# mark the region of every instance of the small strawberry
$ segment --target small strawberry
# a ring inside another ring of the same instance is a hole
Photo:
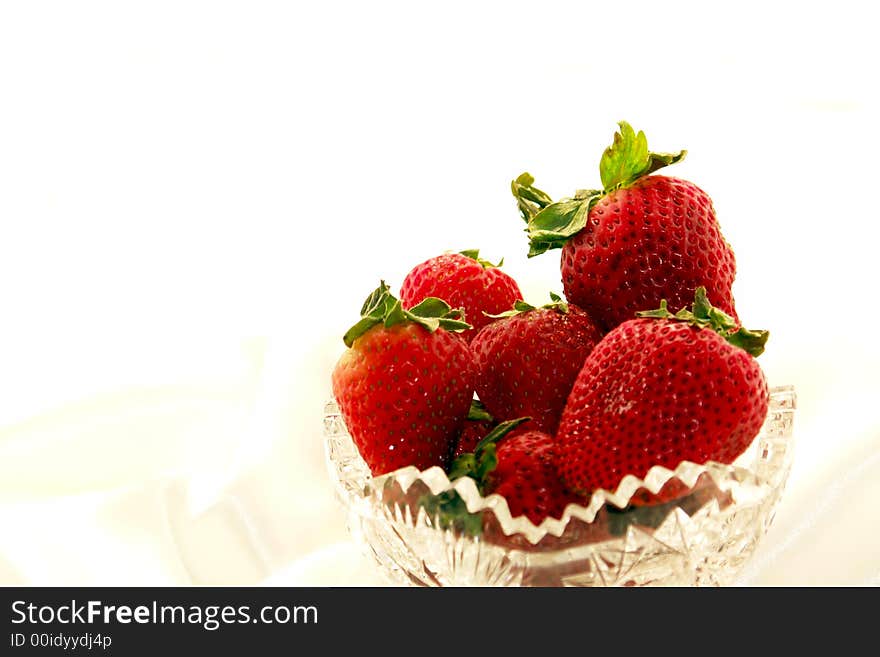
[[[496,451],[497,464],[489,479],[488,492],[498,494],[505,498],[512,516],[526,515],[537,526],[547,517],[560,518],[569,502],[584,504],[584,499],[567,491],[559,478],[554,455],[554,437],[542,431],[530,430],[509,437],[499,444]]]
[[[567,487],[587,496],[599,488],[614,491],[627,473],[643,479],[652,466],[659,465],[673,470],[684,460],[700,464],[710,461],[730,463],[748,447],[766,419],[769,397],[765,377],[754,357],[762,353],[769,333],[737,328],[734,319],[709,304],[704,287],[697,290],[691,312],[684,309],[673,315],[663,301],[659,310],[640,313],[640,317],[623,323],[606,336],[587,359],[565,406],[557,435],[557,468]],[[634,498],[633,503],[657,503],[681,492],[681,486],[671,485],[659,495]]]
[[[362,319],[344,335],[344,342],[349,348],[341,357],[332,374],[332,388],[347,428],[363,458],[375,476],[410,465],[423,469],[433,466],[446,467],[454,443],[466,417],[474,393],[472,357],[466,343],[452,331],[467,329],[469,325],[459,320],[460,314],[439,299],[429,298],[410,310],[404,310],[383,282],[367,299],[361,309]]]
[[[479,258],[479,250],[471,250],[458,253],[444,254],[430,259],[418,265],[409,272],[401,287],[401,302],[405,308],[411,308],[430,296],[442,299],[454,308],[463,308],[466,319],[474,328],[461,334],[469,342],[480,328],[494,321],[489,315],[497,314],[510,309],[515,301],[523,297],[515,280],[500,270],[501,262],[496,265]]]
[[[530,257],[555,248],[562,248],[561,273],[566,298],[584,309],[607,330],[635,316],[636,311],[656,307],[662,298],[674,309],[688,305],[696,288],[702,285],[720,309],[737,319],[731,288],[736,270],[734,253],[722,235],[710,197],[692,182],[651,173],[683,159],[687,151],[667,155],[649,152],[643,131],[636,134],[629,124],[620,121],[620,130],[599,161],[603,190],[581,190],[572,198],[553,203],[548,195],[533,187],[534,178],[525,172],[511,184],[531,242]]]
[[[575,380],[587,357],[602,337],[603,333],[586,313],[576,306],[562,302],[558,296],[551,293],[552,303],[539,308],[517,300],[513,310],[499,316],[499,320],[483,328],[471,342],[477,373],[476,384],[477,394],[490,413],[500,421],[526,416],[533,417],[532,428],[554,434],[564,406]]]
[[[529,418],[519,418],[501,423],[479,442],[473,453],[462,455],[453,462],[449,476],[451,480],[464,476],[472,477],[483,495],[498,494],[505,498],[512,517],[525,515],[537,526],[548,516],[560,518],[566,506],[573,501],[583,503],[584,499],[565,490],[559,478],[554,459],[554,438],[548,434],[537,430],[516,428]]]

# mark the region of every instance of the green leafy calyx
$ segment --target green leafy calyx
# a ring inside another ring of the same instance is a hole
[[[606,193],[630,184],[641,177],[682,160],[686,154],[685,150],[674,153],[653,153],[648,150],[647,140],[643,131],[636,132],[626,121],[619,121],[619,130],[614,135],[613,142],[604,152],[600,161],[600,175],[603,187]]]
[[[530,248],[528,256],[533,257],[552,249],[559,248],[586,226],[589,212],[598,200],[608,193],[631,184],[640,178],[682,160],[686,154],[685,150],[674,153],[654,153],[648,150],[647,139],[642,131],[636,132],[627,122],[621,121],[612,143],[604,152],[600,160],[601,190],[586,189],[577,191],[573,197],[554,202],[548,195],[534,186],[535,178],[528,173],[523,173],[511,183],[511,188],[521,215],[526,222]]]
[[[450,482],[465,476],[474,479],[481,494],[485,494],[488,481],[488,476],[497,466],[496,447],[499,440],[521,424],[531,419],[529,416],[517,419],[501,422],[486,435],[476,446],[473,452],[460,455],[451,464],[448,475]]]
[[[485,494],[488,484],[488,476],[497,466],[496,447],[497,442],[515,428],[531,418],[526,417],[500,423],[479,442],[472,453],[463,454],[455,459],[449,469],[448,478],[452,481],[466,476],[474,479],[481,494]],[[448,490],[435,495],[427,494],[418,499],[418,503],[441,529],[457,531],[472,536],[479,535],[482,531],[482,514],[469,512],[464,501],[456,490]],[[473,405],[483,406],[475,401]]]
[[[564,199],[546,206],[529,219],[526,230],[529,238],[530,248],[528,254],[530,258],[543,253],[551,249],[562,248],[567,241],[586,227],[589,212],[592,207],[601,197],[601,192],[597,190],[581,190],[574,198]]]
[[[479,249],[471,249],[467,250],[461,251],[458,253],[474,260],[480,264],[485,268],[494,268],[501,267],[504,261],[503,257],[497,264],[492,263],[492,262],[479,257]]]
[[[494,319],[498,319],[516,316],[520,314],[538,309],[538,308],[522,300],[516,300],[512,309],[495,315],[486,315]],[[567,314],[569,311],[569,304],[563,300],[560,296],[552,292],[548,293],[552,302],[540,306],[540,308],[547,309],[551,309],[562,314]]]
[[[452,309],[445,301],[431,296],[409,310],[404,309],[399,300],[392,295],[384,279],[377,288],[368,296],[361,309],[361,319],[348,330],[342,338],[346,346],[351,347],[356,339],[375,326],[381,324],[388,327],[407,322],[417,323],[432,332],[440,328],[453,332],[462,331],[473,327],[464,321],[464,312],[460,309]]]
[[[654,310],[638,312],[637,317],[674,320],[687,322],[699,328],[708,328],[718,333],[727,340],[730,344],[743,349],[754,357],[762,354],[769,336],[769,331],[763,330],[753,331],[737,325],[736,321],[729,315],[719,309],[712,306],[708,299],[705,287],[696,288],[694,302],[691,309],[683,308],[674,314],[668,310],[666,299],[661,301],[659,308]]]
[[[511,190],[514,197],[516,198],[519,211],[524,221],[528,222],[541,210],[548,206],[553,202],[550,196],[533,185],[535,181],[533,177],[528,172],[524,172],[511,182]]]
[[[528,257],[533,257],[554,248],[561,248],[566,241],[586,226],[587,215],[592,204],[599,198],[600,192],[593,190],[583,190],[578,192],[574,198],[553,202],[550,196],[534,186],[534,177],[525,171],[511,183],[511,189],[522,218],[527,224],[526,231],[529,237],[530,247]]]

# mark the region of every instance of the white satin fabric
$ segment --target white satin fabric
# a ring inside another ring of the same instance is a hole
[[[155,355],[120,364],[115,377],[140,375],[141,385],[63,404],[23,421],[11,422],[0,434],[0,583],[58,585],[261,584],[272,585],[382,585],[385,579],[347,536],[342,510],[333,498],[321,446],[321,410],[328,393],[326,386],[307,384],[329,369],[339,349],[332,345],[307,353],[283,341],[257,340],[206,345],[160,363]],[[870,386],[859,391],[810,385],[807,380],[800,391],[796,428],[796,462],[774,524],[739,581],[745,585],[875,585],[880,583],[880,533],[874,521],[880,493],[880,454],[875,399]]]

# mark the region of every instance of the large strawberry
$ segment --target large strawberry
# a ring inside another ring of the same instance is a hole
[[[470,250],[459,253],[450,253],[431,258],[413,268],[405,278],[401,288],[401,302],[405,308],[410,308],[422,302],[425,298],[434,297],[442,299],[454,308],[463,308],[466,319],[474,328],[461,334],[469,341],[480,328],[493,321],[492,315],[501,313],[511,308],[516,300],[523,297],[515,280],[500,269],[502,262],[496,265],[479,258],[479,250]]]
[[[686,153],[661,154],[649,152],[643,131],[636,134],[627,122],[621,122],[612,145],[605,150],[599,165],[603,189],[578,191],[574,197],[554,203],[548,195],[533,186],[534,180],[527,172],[512,182],[512,189],[527,227],[531,245],[530,257],[555,248],[562,248],[561,266],[562,280],[567,299],[583,308],[608,330],[635,316],[636,311],[657,306],[662,298],[674,309],[688,305],[696,288],[704,285],[716,306],[737,319],[731,288],[736,270],[734,254],[722,235],[710,197],[701,189],[687,180],[650,174],[682,159]]]
[[[341,357],[332,374],[332,388],[347,428],[363,458],[374,475],[379,475],[410,465],[423,469],[433,466],[447,467],[452,448],[468,412],[474,391],[472,358],[465,340],[453,333],[470,327],[440,299],[429,298],[410,310],[404,310],[383,282],[367,299],[361,310],[362,318],[345,334],[344,341],[349,348]]]
[[[643,479],[655,464],[674,470],[682,461],[731,463],[748,447],[766,419],[769,398],[766,380],[754,357],[762,353],[769,333],[736,328],[734,319],[709,304],[704,287],[697,289],[692,309],[671,314],[664,301],[659,310],[640,313],[640,317],[623,323],[606,336],[587,359],[569,397],[557,431],[557,468],[567,487],[587,496],[599,488],[614,491],[627,473]],[[678,486],[671,486],[649,501],[660,502],[680,491]]]
[[[554,456],[554,438],[545,432],[524,428],[512,431],[528,418],[520,418],[501,423],[480,441],[473,452],[459,457],[452,464],[449,477],[453,480],[462,476],[469,476],[475,480],[478,488],[484,495],[499,494],[505,498],[512,517],[526,515],[535,525],[539,524],[547,517],[560,518],[566,506],[573,502],[583,503],[584,499],[571,493],[564,488],[557,472]]]
[[[526,416],[532,417],[532,428],[551,433],[555,432],[566,400],[587,356],[604,335],[587,313],[574,305],[563,302],[558,296],[551,294],[552,302],[538,309],[520,300],[497,321],[483,328],[470,343],[477,370],[476,386],[477,394],[489,412],[500,421]]]

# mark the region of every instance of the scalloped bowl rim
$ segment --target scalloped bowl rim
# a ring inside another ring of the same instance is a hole
[[[653,466],[643,479],[631,474],[625,475],[615,491],[600,489],[594,491],[586,505],[569,502],[560,518],[546,517],[538,526],[525,516],[512,516],[505,498],[498,494],[482,495],[471,478],[465,477],[450,481],[442,468],[435,466],[422,470],[409,466],[375,477],[367,473],[367,481],[359,500],[364,502],[374,501],[381,502],[384,488],[395,481],[404,493],[419,481],[435,495],[454,489],[463,499],[469,512],[476,513],[487,511],[493,512],[506,536],[521,535],[534,545],[547,535],[561,537],[573,518],[590,524],[607,503],[622,510],[627,507],[633,495],[643,487],[655,495],[674,477],[692,489],[702,475],[707,474],[722,492],[729,492],[737,485],[767,491],[772,487],[784,483],[785,471],[781,481],[775,482],[759,476],[750,469],[739,465],[710,461],[704,464],[683,461],[673,470],[659,465]],[[773,412],[786,411],[792,414],[796,407],[796,393],[792,385],[770,388],[771,402],[765,424],[744,453],[749,453],[755,444],[770,438],[766,434],[767,423]],[[785,399],[774,406],[774,396]],[[352,439],[346,430],[348,441]],[[790,439],[790,434],[782,437]]]

